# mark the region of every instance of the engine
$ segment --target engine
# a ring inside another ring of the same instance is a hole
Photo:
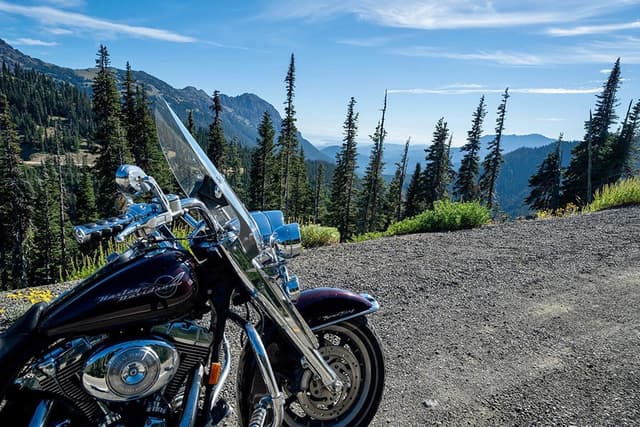
[[[181,392],[190,372],[200,363],[206,363],[212,338],[210,333],[192,322],[176,322],[153,327],[147,336],[117,341],[112,340],[109,336],[85,337],[72,340],[58,346],[33,365],[31,378],[23,383],[28,387],[42,390],[72,401],[89,420],[101,420],[100,424],[105,426],[117,424],[130,413],[143,424],[147,421],[163,418],[181,404]]]

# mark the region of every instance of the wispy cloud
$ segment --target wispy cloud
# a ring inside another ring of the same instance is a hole
[[[36,39],[26,38],[17,38],[19,39],[9,41],[11,44],[16,45],[39,46],[55,46],[59,44],[56,42],[45,41]]]
[[[540,117],[535,119],[538,121],[551,122],[560,122],[565,121],[567,120],[563,118],[553,117]]]
[[[392,38],[386,37],[369,37],[371,38],[354,39],[350,39],[338,40],[337,43],[339,44],[358,47],[378,47],[386,45]]]
[[[57,7],[68,8],[76,8],[84,6],[86,4],[84,0],[42,0],[43,2]]]
[[[44,29],[47,32],[54,35],[68,35],[73,34],[73,31],[69,30],[69,29],[54,27],[49,27]]]
[[[45,6],[22,6],[0,1],[0,12],[22,16],[34,19],[45,25],[50,25],[87,30],[96,30],[142,38],[153,39],[181,43],[188,43],[197,41],[195,38],[183,35],[167,30],[155,28],[123,24],[92,17],[78,13],[65,11]]]
[[[441,88],[433,89],[414,88],[412,89],[392,89],[388,90],[388,94],[402,94],[421,95],[425,94],[442,95],[456,95],[498,93],[503,93],[505,89],[475,88],[455,88],[445,89]],[[574,95],[599,93],[602,89],[600,88],[510,88],[509,91],[512,94],[530,94],[553,95]]]
[[[547,49],[537,52],[515,51],[484,51],[458,52],[430,46],[414,46],[386,49],[387,53],[405,56],[439,58],[465,61],[488,62],[500,65],[523,67],[530,67],[560,64],[611,64],[620,56],[624,64],[640,64],[640,38],[634,37],[617,37],[611,40],[582,43],[571,46],[551,46]],[[601,73],[606,74],[604,68]]]
[[[578,26],[570,28],[552,28],[545,31],[550,35],[560,37],[566,37],[587,35],[608,33],[634,29],[640,29],[640,21],[633,21],[633,22],[609,24],[582,26]]]
[[[492,62],[505,65],[531,66],[536,65],[541,65],[546,61],[538,55],[526,53],[497,51],[482,51],[462,53],[450,52],[445,51],[431,47],[417,46],[413,47],[390,49],[389,52],[405,56],[443,58],[461,60],[471,60]]]
[[[497,0],[480,2],[467,0],[450,0],[446,2],[438,0],[387,0],[383,2],[376,0],[290,0],[279,2],[273,6],[270,15],[275,18],[290,17],[319,19],[341,14],[353,14],[364,20],[377,23],[384,26],[431,30],[465,28],[490,28],[565,23],[602,15],[629,5],[631,0],[612,0],[604,4],[595,0],[564,0],[560,2],[553,0],[539,0],[535,2],[515,2],[508,0]]]

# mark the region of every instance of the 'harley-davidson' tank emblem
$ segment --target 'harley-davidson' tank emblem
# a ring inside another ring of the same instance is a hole
[[[183,278],[186,273],[183,271],[174,276],[167,275],[157,278],[154,283],[144,283],[136,288],[127,289],[117,293],[108,295],[101,296],[97,298],[97,302],[116,301],[120,302],[147,295],[154,294],[163,299],[171,298],[176,292]],[[188,282],[190,286],[193,283],[191,279]]]

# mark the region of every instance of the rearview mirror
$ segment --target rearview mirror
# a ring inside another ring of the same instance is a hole
[[[140,167],[133,165],[122,165],[117,169],[115,177],[116,183],[120,191],[126,194],[133,195],[143,192],[143,181],[147,176],[145,172]]]
[[[299,225],[295,222],[290,224],[282,225],[274,230],[271,236],[271,240],[275,245],[277,251],[280,256],[287,259],[295,257],[301,253],[302,249],[300,229]]]

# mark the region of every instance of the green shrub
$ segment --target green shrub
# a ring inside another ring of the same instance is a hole
[[[586,207],[584,211],[593,212],[610,208],[636,204],[640,204],[640,178],[634,177],[620,180],[613,184],[604,186],[596,192],[593,202]]]
[[[441,231],[450,231],[473,228],[488,223],[490,219],[490,213],[488,209],[477,202],[462,202],[436,201],[432,210],[428,210],[418,215],[393,224],[388,229],[386,233],[389,235],[395,235]]]
[[[361,235],[353,236],[350,241],[353,242],[362,242],[366,241],[383,237],[389,236],[391,235],[386,233],[388,232],[369,232]]]
[[[340,242],[340,235],[337,229],[333,227],[322,226],[314,224],[312,224],[301,227],[301,235],[303,247],[308,248],[324,246],[335,244]]]

